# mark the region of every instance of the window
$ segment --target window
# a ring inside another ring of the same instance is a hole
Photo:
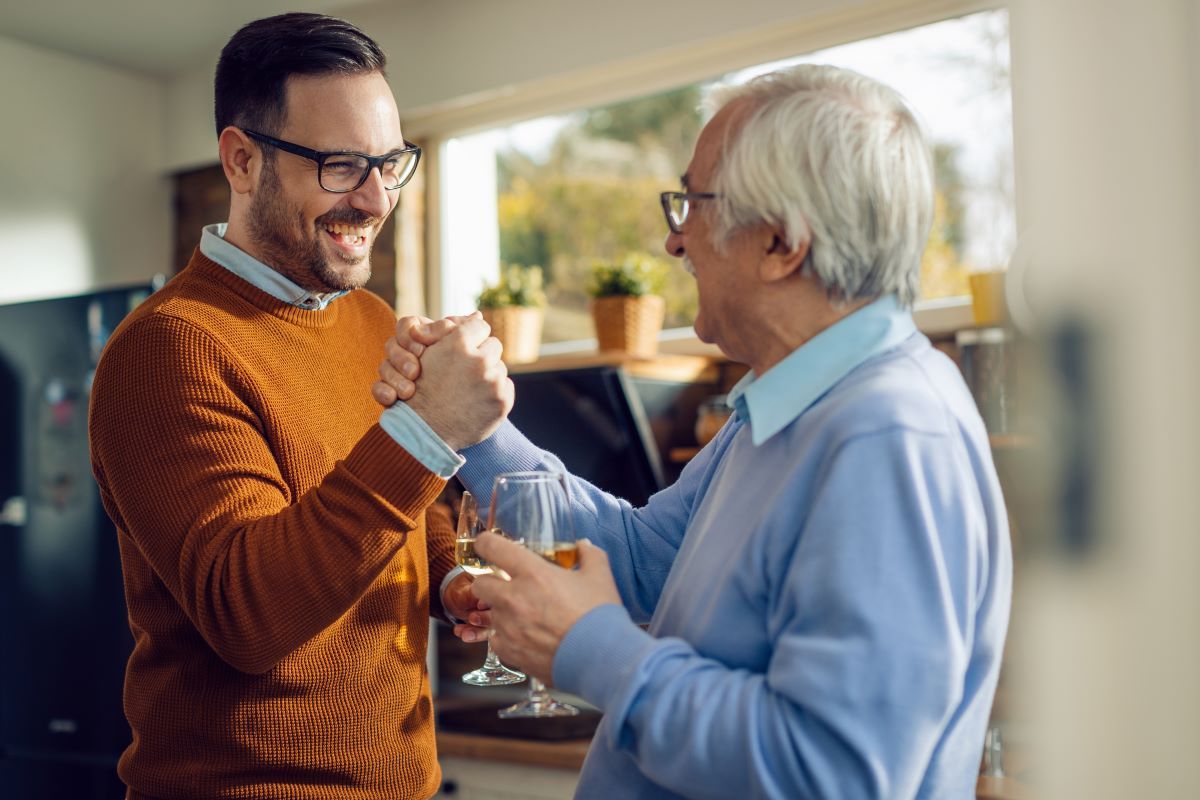
[[[443,312],[455,313],[472,308],[483,283],[496,277],[500,263],[542,267],[549,299],[543,341],[548,343],[587,339],[592,336],[586,288],[593,263],[641,251],[667,258],[661,247],[666,234],[656,193],[677,187],[703,122],[699,106],[707,87],[718,82],[742,83],[755,75],[802,62],[829,63],[854,69],[897,88],[917,110],[927,127],[934,150],[937,187],[935,223],[922,266],[922,297],[928,301],[967,295],[967,271],[1004,266],[1015,241],[1007,12],[990,10],[730,72],[708,81],[614,104],[545,117],[449,139],[444,144],[442,186]],[[672,263],[667,272],[668,327],[689,328],[696,303],[693,279]]]

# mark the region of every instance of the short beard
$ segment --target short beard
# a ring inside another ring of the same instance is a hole
[[[249,207],[249,234],[258,247],[261,260],[306,290],[317,292],[348,291],[362,287],[370,278],[370,252],[358,259],[340,258],[343,264],[354,266],[365,263],[365,273],[352,271],[344,273],[334,268],[322,250],[318,239],[322,223],[344,222],[353,225],[367,225],[376,228],[380,222],[350,209],[338,209],[314,220],[315,228],[309,238],[304,235],[305,222],[302,212],[292,210],[283,198],[282,187],[273,160],[265,162],[258,190]]]

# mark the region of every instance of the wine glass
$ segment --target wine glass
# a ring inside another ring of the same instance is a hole
[[[552,563],[565,568],[572,568],[578,559],[577,544],[570,520],[568,491],[564,474],[551,472],[515,472],[501,474],[495,479],[487,524],[488,529],[518,541]],[[528,699],[498,711],[501,718],[573,716],[579,713],[579,708],[552,699],[543,683],[530,675],[530,691]]]
[[[468,490],[463,493],[458,519],[456,542],[456,563],[470,574],[477,576],[495,572],[493,566],[482,560],[474,550],[475,538],[481,530],[477,512],[477,502]],[[482,666],[462,676],[462,681],[467,684],[477,686],[491,686],[510,685],[523,682],[526,678],[524,674],[503,665],[495,654],[489,640],[487,644],[487,656]]]

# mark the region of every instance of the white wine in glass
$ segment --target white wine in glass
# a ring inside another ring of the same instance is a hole
[[[564,474],[549,472],[516,472],[501,474],[495,479],[487,524],[488,529],[519,541],[552,563],[568,569],[574,566],[578,557],[577,545],[570,519],[569,498]],[[498,711],[501,718],[575,716],[580,709],[553,699],[542,682],[531,676],[529,699]]]
[[[469,491],[464,491],[462,499],[457,526],[456,549],[456,562],[468,573],[475,576],[490,574],[496,571],[492,566],[479,557],[475,550],[475,539],[480,531],[476,501]],[[526,678],[524,674],[503,665],[495,654],[489,639],[485,661],[482,667],[462,675],[463,683],[476,686],[498,686],[522,683]]]

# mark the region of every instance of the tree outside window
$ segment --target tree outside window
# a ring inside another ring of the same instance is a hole
[[[829,63],[854,69],[891,85],[909,99],[925,122],[933,145],[937,187],[935,220],[922,265],[922,298],[927,301],[967,295],[967,272],[1004,266],[1015,240],[1012,182],[1011,109],[1006,12],[992,10],[738,71],[707,82],[606,106],[531,121],[461,139],[484,144],[485,160],[494,153],[495,179],[479,184],[493,194],[498,243],[493,262],[543,268],[548,302],[543,342],[586,339],[592,336],[586,289],[592,265],[640,252],[661,256],[665,233],[657,193],[678,186],[704,119],[699,108],[705,91],[716,82],[742,82],[757,74],[800,62]],[[668,272],[666,327],[690,327],[696,309],[694,280],[677,265]],[[457,203],[448,201],[445,212],[453,216]]]

